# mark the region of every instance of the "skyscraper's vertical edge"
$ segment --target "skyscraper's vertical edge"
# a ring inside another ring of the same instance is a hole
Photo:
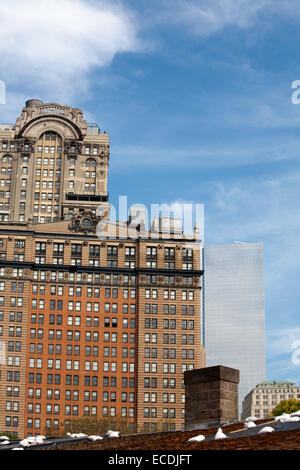
[[[264,247],[263,243],[258,243],[259,247],[261,259],[260,266],[261,269],[260,278],[258,281],[261,286],[262,284],[262,291],[261,291],[263,315],[263,319],[260,324],[261,332],[261,338],[260,340],[262,344],[261,350],[262,356],[262,367],[263,365],[262,378],[264,380],[266,380],[266,321],[265,300],[264,277]],[[249,391],[245,393],[247,394],[250,391],[248,390]]]

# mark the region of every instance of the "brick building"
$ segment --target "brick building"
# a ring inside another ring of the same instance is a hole
[[[205,366],[205,356],[200,337],[200,299],[202,274],[199,235],[185,236],[172,224],[168,234],[163,231],[160,222],[153,224],[150,232],[140,225],[109,221],[107,178],[109,155],[109,137],[95,125],[87,125],[80,110],[56,104],[29,100],[15,126],[0,125],[0,164],[1,168],[0,215],[0,431],[17,433],[20,437],[44,433],[78,417],[124,418],[132,429],[155,431],[161,428],[162,423],[170,429],[181,429],[184,423],[184,393],[183,372]],[[101,223],[102,235],[98,232]]]

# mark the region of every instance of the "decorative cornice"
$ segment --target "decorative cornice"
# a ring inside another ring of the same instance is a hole
[[[84,266],[82,265],[78,266],[63,264],[65,265],[51,264],[38,264],[34,262],[23,262],[21,267],[19,261],[0,260],[0,267],[13,268],[18,268],[47,271],[52,271],[56,270],[61,271],[79,272],[84,273],[84,272],[104,274],[118,274],[147,275],[156,275],[160,276],[164,275],[171,276],[194,277],[194,276],[199,277],[203,276],[205,270],[188,270],[151,268],[137,267],[133,269],[129,268],[118,268],[104,267]]]

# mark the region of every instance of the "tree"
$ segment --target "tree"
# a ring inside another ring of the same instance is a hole
[[[93,417],[84,417],[71,419],[61,423],[59,429],[54,428],[49,428],[45,429],[45,433],[47,437],[61,437],[65,436],[67,432],[74,433],[83,433],[89,435],[93,434],[96,435],[101,435],[106,434],[108,430],[115,430],[120,431],[121,434],[130,434],[136,432],[135,428],[131,429],[130,425],[128,421],[125,417],[116,416],[114,417],[103,418]]]
[[[0,431],[0,436],[5,436],[12,440],[14,440],[18,439],[17,433],[6,432],[4,431]]]
[[[271,415],[272,416],[279,416],[285,413],[290,414],[292,413],[300,410],[300,401],[299,401],[295,399],[289,399],[287,400],[283,400],[272,410]]]

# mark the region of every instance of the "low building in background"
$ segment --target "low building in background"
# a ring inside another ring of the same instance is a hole
[[[248,393],[243,402],[242,419],[246,419],[248,417],[264,418],[269,416],[273,409],[283,400],[295,399],[300,401],[300,387],[295,384],[295,383],[287,381],[279,382],[274,381],[272,382],[265,381],[260,383],[252,390]]]

